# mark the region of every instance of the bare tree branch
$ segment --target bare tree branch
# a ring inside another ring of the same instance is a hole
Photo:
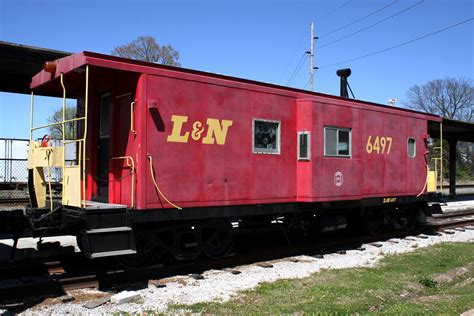
[[[145,36],[147,37],[142,36],[127,44],[118,46],[113,49],[111,53],[115,56],[123,57],[138,60],[156,63],[173,66],[181,66],[178,61],[180,56],[178,51],[176,51],[171,45],[160,46],[153,37]]]
[[[443,116],[446,118],[472,122],[474,109],[474,87],[471,80],[463,78],[446,78],[431,81],[421,87],[417,85],[413,86],[408,90],[407,95],[408,102],[404,104],[409,108]]]

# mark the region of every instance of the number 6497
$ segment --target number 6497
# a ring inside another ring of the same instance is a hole
[[[372,135],[369,135],[366,145],[366,149],[367,153],[371,154],[371,153],[375,152],[378,154],[390,154],[390,151],[392,143],[392,137],[386,137],[382,136],[382,137],[377,136],[373,139],[372,140]]]

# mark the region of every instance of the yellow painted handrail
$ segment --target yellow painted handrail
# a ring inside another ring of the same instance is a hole
[[[82,166],[83,182],[82,180],[83,186],[82,190],[83,196],[82,202],[84,209],[86,206],[86,170],[85,166],[86,160],[86,145],[88,114],[88,108],[89,76],[89,65],[86,65],[85,91],[84,114],[85,119],[84,124],[83,143],[82,162]]]
[[[50,161],[51,149],[48,149],[46,152],[47,161],[48,179],[49,198],[50,202],[50,211],[54,210],[53,209],[52,192],[51,180],[51,176]]]
[[[62,167],[63,175],[62,192],[66,192],[65,191],[66,182],[64,180],[65,160],[66,159],[65,154],[65,126],[64,122],[66,118],[65,116],[66,106],[66,89],[64,83],[64,76],[62,72],[60,75],[60,81],[63,91],[63,97],[62,118],[61,126],[62,138]]]
[[[33,121],[34,103],[34,93],[32,90],[31,95],[30,112],[30,143],[33,139]]]
[[[440,188],[442,194],[443,186],[443,148],[443,124],[444,123],[440,122],[440,148],[441,146],[440,153],[440,171],[441,175],[440,179]]]
[[[62,138],[62,154],[63,159],[62,164],[62,169],[64,170],[66,166],[65,145],[72,143],[78,143],[78,163],[79,167],[82,171],[82,193],[81,204],[85,209],[86,203],[86,165],[85,167],[86,159],[86,147],[87,131],[88,113],[89,91],[89,65],[86,65],[85,78],[84,115],[83,117],[78,117],[66,120],[66,97],[67,93],[65,84],[64,83],[64,75],[60,73],[60,83],[63,91],[62,96],[62,121],[50,124],[43,125],[35,127],[33,126],[34,120],[34,92],[31,93],[30,118],[30,142],[33,141],[33,131],[55,126],[61,126]],[[65,139],[65,124],[75,122],[78,121],[84,121],[84,128],[83,137],[78,139],[68,140]],[[65,181],[63,181],[63,193],[64,189]],[[81,191],[77,193],[81,196]],[[48,182],[50,182],[49,178]],[[51,195],[50,200],[51,202]]]
[[[37,127],[31,128],[31,131],[42,129],[49,127],[56,126],[60,125],[77,121],[81,120],[85,120],[85,117],[81,117],[79,118],[75,118],[59,122],[43,125]]]
[[[436,157],[430,158],[434,161],[435,165],[434,172],[435,170],[436,175],[438,175],[438,169],[440,174],[440,183],[439,188],[440,186],[440,191],[442,194],[443,186],[443,124],[444,123],[440,122],[440,135],[439,133],[440,146],[434,147],[432,148],[435,150],[439,150],[439,157]],[[438,160],[439,162],[439,169],[438,168]]]
[[[135,180],[135,164],[133,158],[130,156],[121,156],[119,157],[114,157],[111,159],[116,160],[122,160],[122,159],[126,161],[127,167],[130,167],[131,169],[132,180],[131,191],[131,208],[134,208],[134,198],[135,192],[134,188]]]

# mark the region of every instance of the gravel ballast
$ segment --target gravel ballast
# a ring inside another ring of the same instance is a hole
[[[108,302],[94,309],[88,309],[82,306],[88,302],[78,300],[68,303],[36,306],[23,312],[22,315],[55,314],[97,314],[119,312],[137,313],[149,310],[160,312],[166,311],[168,304],[192,304],[200,302],[219,301],[223,302],[238,296],[239,291],[251,289],[263,282],[272,282],[280,279],[303,278],[323,269],[336,269],[360,267],[374,267],[386,254],[396,254],[412,252],[418,249],[445,242],[474,242],[474,230],[470,229],[463,231],[456,231],[452,234],[442,234],[438,236],[425,236],[421,238],[397,239],[380,243],[382,247],[377,247],[370,244],[363,245],[364,251],[356,250],[347,250],[346,254],[331,253],[326,255],[321,259],[303,255],[269,262],[274,267],[266,268],[255,264],[236,267],[232,268],[241,272],[240,274],[234,274],[229,270],[210,270],[203,273],[203,278],[196,278],[192,276],[177,276],[169,279],[160,280],[160,284],[166,283],[166,287],[156,286],[156,282],[150,282],[148,288],[137,291],[142,298],[138,301],[119,305]],[[97,290],[80,290],[81,295],[90,291],[97,294]],[[69,295],[74,296],[76,292],[72,291]]]

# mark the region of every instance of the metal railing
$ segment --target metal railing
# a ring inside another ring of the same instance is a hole
[[[85,73],[85,87],[84,110],[84,116],[70,119],[66,119],[66,93],[67,95],[66,87],[64,83],[64,76],[62,72],[60,75],[60,83],[63,91],[62,96],[63,101],[62,104],[62,121],[35,127],[33,126],[34,104],[34,92],[31,93],[30,129],[30,141],[33,141],[33,133],[38,130],[57,126],[61,126],[62,141],[61,145],[62,151],[62,166],[58,167],[64,172],[65,168],[69,167],[73,165],[80,167],[81,175],[82,189],[80,184],[78,188],[79,192],[76,192],[80,197],[82,207],[85,207],[86,203],[86,168],[85,164],[86,160],[86,147],[88,112],[89,66],[86,64]],[[66,135],[65,128],[66,124],[76,123],[77,122],[83,122],[83,134],[81,138],[71,139],[66,139]],[[77,144],[77,160],[74,160],[71,165],[68,165],[65,153],[66,144]],[[63,195],[66,191],[67,181],[62,181],[62,189]],[[51,184],[51,178],[47,182],[49,187]],[[50,200],[51,198],[51,191],[50,193]]]
[[[444,123],[440,122],[440,132],[439,137],[440,145],[439,147],[435,147],[432,149],[436,150],[434,151],[439,150],[439,157],[431,157],[434,162],[434,166],[435,172],[437,176],[437,182],[440,184],[437,184],[437,189],[439,186],[439,190],[440,191],[436,190],[438,192],[442,192],[443,190],[443,124]]]

